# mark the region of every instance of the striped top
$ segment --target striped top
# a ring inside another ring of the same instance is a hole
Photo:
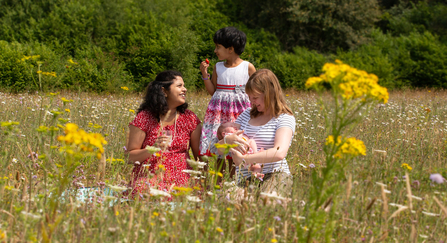
[[[235,122],[241,125],[241,128],[247,136],[255,141],[258,149],[263,148],[266,150],[274,147],[274,143],[275,137],[276,132],[279,128],[286,127],[290,128],[294,135],[295,131],[296,122],[294,116],[287,114],[282,114],[278,116],[278,118],[273,117],[272,119],[262,126],[254,126],[249,124],[250,116],[250,112],[251,108],[248,108],[239,116]],[[269,163],[265,163],[262,172],[263,174],[270,173],[278,171],[284,172],[290,175],[289,167],[287,162],[285,158],[283,160],[275,162]],[[245,178],[251,176],[247,168],[241,167],[241,172]],[[236,170],[238,176],[240,176],[239,167],[237,167]],[[291,145],[292,139],[290,140],[289,146]]]

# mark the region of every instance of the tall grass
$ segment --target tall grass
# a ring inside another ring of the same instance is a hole
[[[7,242],[42,241],[75,242],[228,242],[295,242],[305,240],[296,238],[297,228],[308,229],[304,223],[308,213],[305,209],[311,186],[311,170],[320,171],[324,164],[325,156],[322,150],[327,134],[316,94],[309,92],[286,91],[287,100],[295,114],[297,129],[287,158],[295,180],[290,201],[258,196],[248,190],[244,192],[249,198],[235,201],[234,194],[225,193],[229,186],[215,189],[211,182],[217,175],[205,174],[206,179],[197,180],[192,191],[183,193],[200,198],[202,202],[194,202],[183,195],[173,196],[172,201],[150,197],[146,193],[132,201],[118,202],[113,198],[104,196],[100,189],[89,203],[76,202],[76,197],[67,193],[83,185],[87,187],[124,186],[129,182],[132,166],[125,163],[124,149],[128,124],[133,118],[142,97],[123,91],[119,94],[105,96],[86,93],[62,93],[52,97],[42,93],[22,94],[0,93],[0,120],[20,122],[6,136],[7,126],[3,126],[0,142],[0,239]],[[332,236],[335,242],[375,242],[381,240],[388,242],[438,242],[447,240],[446,183],[436,184],[429,180],[430,174],[439,173],[447,177],[446,157],[447,107],[447,92],[434,90],[392,92],[387,105],[377,105],[368,113],[362,111],[363,121],[353,129],[353,135],[364,142],[368,151],[366,156],[356,158],[345,170],[347,180],[338,199],[335,230]],[[49,201],[54,197],[57,180],[47,175],[46,171],[62,171],[63,153],[59,152],[60,144],[55,137],[63,131],[45,135],[35,130],[41,125],[56,126],[66,122],[76,123],[84,130],[103,134],[108,142],[105,148],[105,175],[97,158],[83,157],[72,175],[70,187],[62,197],[53,218]],[[209,98],[204,92],[188,94],[190,109],[203,119]],[[46,154],[47,158],[27,157],[33,153]],[[317,242],[323,241],[325,236],[316,234]],[[62,97],[74,102],[64,104]],[[55,120],[54,111],[62,112]],[[406,208],[411,198],[411,208]],[[224,174],[224,181],[230,180]]]

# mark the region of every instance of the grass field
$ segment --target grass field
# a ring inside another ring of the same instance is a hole
[[[239,201],[226,198],[226,186],[220,189],[209,186],[216,175],[208,174],[195,188],[185,189],[170,201],[144,196],[133,202],[114,203],[116,198],[99,194],[89,203],[81,203],[67,193],[83,185],[87,187],[124,186],[129,180],[132,166],[125,163],[124,149],[128,124],[133,118],[141,100],[140,95],[128,94],[123,90],[123,94],[101,95],[83,93],[41,94],[0,94],[0,122],[15,121],[18,125],[2,123],[0,139],[0,242],[50,241],[55,242],[302,242],[305,239],[296,233],[307,229],[307,202],[312,184],[310,178],[311,170],[319,171],[324,165],[325,156],[322,150],[327,134],[315,93],[307,92],[286,91],[287,101],[294,112],[297,123],[296,133],[287,157],[294,179],[291,201],[287,202],[267,197],[258,200],[257,195],[247,192],[249,199]],[[362,111],[363,120],[352,129],[351,135],[365,142],[367,154],[352,161],[345,171],[346,180],[341,183],[343,193],[334,197],[336,212],[335,230],[332,236],[333,242],[447,242],[447,183],[437,184],[428,179],[431,174],[438,173],[446,177],[447,92],[432,90],[391,92],[388,104],[373,106],[369,113]],[[56,138],[63,130],[56,131],[57,124],[74,123],[86,131],[103,134],[108,143],[105,147],[106,168],[94,155],[77,158],[79,164],[68,162]],[[204,93],[190,93],[187,98],[190,107],[202,120],[210,97]],[[53,131],[37,132],[40,125],[54,127]],[[63,198],[55,199],[59,189],[67,192]],[[315,238],[313,242],[323,242],[323,233]],[[404,174],[409,173],[408,185]],[[63,102],[62,97],[73,102]]]

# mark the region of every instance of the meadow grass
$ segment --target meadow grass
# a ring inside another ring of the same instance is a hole
[[[325,156],[322,150],[327,133],[316,94],[311,92],[285,91],[287,100],[294,113],[297,123],[296,131],[287,158],[294,180],[290,201],[258,196],[257,192],[243,191],[247,198],[237,201],[234,194],[226,194],[229,186],[213,187],[216,174],[205,173],[203,178],[196,181],[192,190],[182,191],[170,201],[144,194],[132,201],[116,202],[115,198],[102,195],[100,191],[87,203],[78,202],[69,192],[81,187],[125,186],[129,182],[132,166],[126,163],[124,151],[128,124],[133,118],[141,100],[141,95],[125,93],[124,89],[122,94],[100,95],[85,93],[37,94],[14,94],[0,93],[0,122],[15,121],[20,125],[3,126],[0,138],[1,165],[0,176],[0,242],[42,241],[65,242],[296,242],[305,240],[297,237],[297,228],[306,230],[307,202],[312,185],[310,175],[312,169],[318,171],[324,166]],[[447,242],[447,236],[447,183],[437,184],[429,180],[430,174],[439,173],[446,177],[447,92],[432,90],[390,92],[389,102],[384,105],[374,105],[368,114],[365,109],[360,114],[364,119],[353,128],[350,135],[364,141],[367,148],[367,156],[356,157],[345,169],[346,180],[342,182],[343,192],[332,200],[337,202],[335,230],[332,237],[334,242]],[[74,123],[86,131],[103,134],[108,143],[105,147],[105,169],[97,158],[90,156],[80,157],[80,163],[70,175],[69,188],[56,206],[48,202],[58,186],[56,179],[47,174],[64,172],[64,156],[55,137],[63,132],[42,133],[35,130],[41,125],[55,127],[66,122]],[[188,93],[189,108],[203,119],[210,96],[203,93]],[[321,242],[324,238],[318,234],[313,242]],[[74,101],[65,104],[61,97]],[[224,181],[229,181],[228,175],[224,175]],[[34,151],[39,157],[31,157]],[[329,201],[325,207],[333,205]],[[210,169],[214,162],[211,158]]]

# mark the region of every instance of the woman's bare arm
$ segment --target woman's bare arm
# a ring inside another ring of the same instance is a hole
[[[274,147],[263,151],[258,153],[242,155],[239,151],[235,149],[230,149],[233,153],[233,162],[238,166],[243,162],[242,159],[244,159],[246,163],[251,164],[258,163],[262,164],[265,163],[269,163],[279,161],[285,158],[289,149],[289,145],[293,135],[293,130],[287,127],[282,127],[277,130],[275,134]]]
[[[143,143],[146,137],[146,133],[139,128],[133,125],[129,125],[129,140],[127,145],[128,155],[129,155],[128,159],[128,163],[132,164],[137,161],[141,162],[144,161],[152,155],[146,149],[142,148]]]
[[[190,142],[190,146],[192,150],[195,161],[196,160],[199,158],[199,148],[200,138],[201,134],[202,126],[201,124],[198,124],[195,130],[192,132]]]

